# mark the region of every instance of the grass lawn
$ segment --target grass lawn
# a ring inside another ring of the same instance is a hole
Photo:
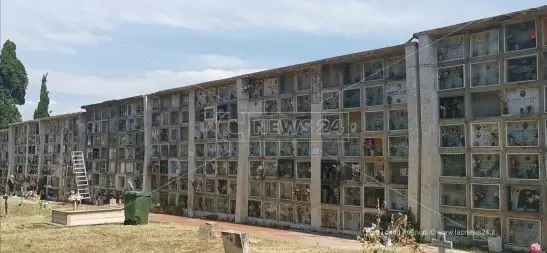
[[[142,252],[190,252],[205,253],[224,252],[221,238],[212,238],[204,239],[198,235],[197,229],[177,224],[163,223],[153,223],[143,226],[105,225],[95,226],[67,227],[55,226],[51,224],[51,209],[56,206],[41,207],[37,204],[24,203],[20,207],[19,203],[9,203],[9,215],[4,217],[4,202],[1,198],[0,203],[0,252],[5,253],[34,252],[84,252],[88,253],[123,252],[137,253]],[[351,252],[322,247],[310,246],[296,242],[271,239],[251,234],[251,251],[269,253],[293,252],[312,253],[328,253]],[[396,247],[380,250],[381,253],[404,252],[410,252],[409,249]],[[436,248],[426,247],[426,253],[438,252]],[[483,252],[475,250],[466,249],[471,252]]]
[[[24,204],[20,206],[14,203],[9,203],[9,216],[0,218],[0,252],[87,252],[95,252],[99,253],[112,252],[195,252],[203,253],[216,252],[224,252],[221,239],[201,239],[197,232],[181,225],[161,223],[151,223],[145,226],[104,225],[100,226],[70,227],[58,227],[49,225],[51,212],[51,207],[43,208],[36,204]],[[251,252],[266,252],[270,253],[287,252],[320,253],[343,252],[327,248],[315,247],[251,236]],[[0,203],[0,213],[4,214],[4,203],[3,199]]]

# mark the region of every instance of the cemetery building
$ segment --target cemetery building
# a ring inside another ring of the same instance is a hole
[[[14,175],[17,185],[16,190],[24,189],[24,192],[32,190],[36,190],[40,179],[39,172],[39,164],[43,164],[39,157],[43,158],[41,150],[41,143],[40,133],[39,120],[31,120],[10,125],[8,136],[8,148],[9,152],[8,159],[8,171],[9,176]]]
[[[420,48],[419,61],[421,122],[422,126],[421,181],[421,217],[440,217],[436,212],[442,213],[442,219],[421,219],[421,225],[426,228],[443,227],[447,230],[464,232],[487,230],[490,237],[500,236],[506,245],[526,247],[535,242],[546,242],[547,220],[544,214],[547,204],[544,200],[547,193],[546,176],[546,104],[547,6],[512,13],[423,32],[415,34]],[[451,236],[453,240],[487,241],[487,237],[480,233],[464,236]]]
[[[65,199],[75,187],[75,179],[73,174],[71,152],[81,150],[84,135],[79,132],[83,131],[81,113],[74,113],[44,118],[39,120],[39,125],[40,143],[42,144],[39,149],[43,151],[39,158],[39,175],[45,185],[45,190],[44,194],[53,199]]]
[[[145,123],[145,142],[151,153],[149,162],[145,162],[151,189],[160,189],[153,193],[153,199],[172,207],[172,212],[200,217],[211,217],[242,222],[353,232],[360,230],[362,216],[373,218],[376,212],[376,198],[390,202],[389,208],[395,210],[408,210],[408,170],[418,170],[417,160],[410,168],[408,145],[409,141],[406,75],[416,78],[416,63],[409,69],[405,59],[405,44],[382,49],[348,55],[175,89],[146,95],[145,116],[149,114],[150,124]],[[416,43],[409,43],[406,49],[416,51]],[[364,129],[366,116],[374,123]],[[418,131],[414,131],[413,141],[418,142]],[[416,105],[411,113],[418,114]],[[411,86],[416,89],[416,79]],[[364,165],[368,166],[367,173],[363,169]],[[373,143],[365,148],[365,142]],[[387,147],[391,144],[391,154]]]
[[[135,188],[142,189],[143,177],[146,173],[144,169],[146,160],[145,151],[145,105],[144,100],[147,96],[137,96],[129,98],[109,101],[96,104],[83,106],[82,123],[84,127],[82,131],[84,140],[82,150],[85,154],[85,161],[92,199],[107,204],[111,198],[121,199],[124,189],[130,189],[129,181]]]
[[[74,186],[70,157],[70,151],[84,151],[92,199],[97,202],[122,196],[123,191],[133,188],[152,192],[153,203],[160,203],[164,212],[193,217],[211,218],[243,223],[299,228],[327,232],[356,234],[376,218],[377,199],[385,210],[410,211],[422,230],[445,229],[450,240],[485,244],[489,237],[500,237],[505,245],[526,247],[533,242],[547,242],[547,218],[543,214],[547,207],[544,198],[547,193],[546,144],[547,110],[546,102],[547,10],[546,6],[413,34],[414,41],[399,45],[341,56],[137,96],[82,106],[83,112],[17,123],[0,132],[0,184],[4,185],[12,174],[27,189],[35,189],[40,178],[45,180],[48,194],[52,199],[65,199]],[[488,230],[488,235],[467,232]]]
[[[71,151],[80,150],[84,135],[80,133],[78,128],[81,121],[80,117],[81,113],[73,113],[11,124],[9,128],[0,130],[0,177],[2,186],[7,186],[7,181],[11,176],[16,182],[16,190],[20,192],[21,186],[27,191],[36,190],[38,185],[44,185],[44,192],[52,199],[63,199],[74,187],[75,182],[72,176],[71,157]]]

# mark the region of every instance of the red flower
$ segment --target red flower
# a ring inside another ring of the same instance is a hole
[[[536,33],[535,29],[532,29],[530,32],[530,38],[535,40],[536,38]]]

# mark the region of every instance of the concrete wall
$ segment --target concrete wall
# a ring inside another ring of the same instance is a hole
[[[322,81],[321,68],[319,67],[311,69],[312,83],[311,119],[312,129],[310,138],[311,150],[311,181],[310,192],[318,194],[310,194],[311,218],[311,227],[317,230],[321,230],[321,159],[323,154],[322,139],[322,134],[319,128],[321,126],[322,116],[322,98],[321,100]]]
[[[244,223],[247,221],[248,211],[248,193],[249,163],[249,158],[250,116],[248,107],[249,105],[249,97],[247,93],[243,91],[247,80],[243,79],[237,79],[236,86],[238,99],[237,103],[238,109],[238,159],[237,182],[238,187],[237,189],[235,218],[235,222],[240,223]]]
[[[418,45],[413,42],[405,44],[406,72],[406,83],[408,92],[407,105],[408,110],[409,138],[409,166],[408,191],[408,203],[415,220],[420,221],[421,201],[421,191],[420,187],[421,183],[421,159],[422,137],[421,110],[420,101],[421,97],[420,93],[419,66],[419,58]]]
[[[189,125],[190,125],[189,129],[188,152],[188,202],[188,212],[190,217],[194,217],[194,194],[193,185],[194,177],[196,170],[196,165],[195,158],[196,160],[195,151],[195,128],[193,127],[195,124],[195,99],[193,99],[195,96],[195,91],[190,91],[189,94],[190,99],[189,102]]]
[[[145,152],[143,172],[143,183],[142,187],[143,191],[151,191],[151,181],[150,183],[151,178],[149,174],[151,165],[152,149],[152,101],[149,96],[143,96],[144,112],[144,139],[145,137],[144,144]]]
[[[419,58],[419,82],[421,117],[421,153],[420,157],[421,161],[421,173],[420,177],[421,183],[420,187],[421,195],[421,214],[420,225],[422,230],[428,231],[434,229],[440,229],[440,222],[441,218],[438,213],[440,196],[439,182],[440,170],[435,168],[441,168],[440,160],[438,153],[439,142],[438,117],[439,113],[438,98],[436,90],[436,72],[435,68],[436,64],[436,48],[432,46],[433,38],[427,35],[423,35],[418,38]]]

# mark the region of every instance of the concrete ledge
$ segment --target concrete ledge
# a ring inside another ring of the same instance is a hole
[[[74,211],[70,209],[56,209],[52,210],[52,223],[57,224],[68,226],[92,225],[107,224],[123,224],[125,219],[124,212],[124,208],[105,208],[103,209],[79,210]]]

